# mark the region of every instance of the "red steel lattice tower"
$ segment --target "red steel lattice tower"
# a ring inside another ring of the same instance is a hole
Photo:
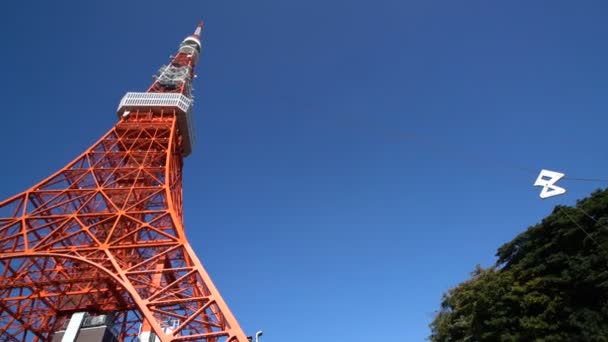
[[[201,23],[192,35],[183,40],[178,51],[168,65],[162,66],[147,92],[125,94],[119,105],[117,124],[96,143],[62,169],[26,191],[0,202],[0,341],[61,341],[55,336],[57,331],[68,329],[75,316],[94,318],[111,317],[114,339],[120,341],[163,341],[247,342],[245,336],[186,239],[182,217],[182,174],[183,158],[191,152],[194,139],[191,114],[193,101],[191,84],[201,49]]]

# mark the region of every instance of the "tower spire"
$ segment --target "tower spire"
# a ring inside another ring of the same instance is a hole
[[[193,35],[197,37],[198,38],[200,38],[202,30],[203,30],[204,26],[204,21],[201,21],[198,25],[196,29],[195,30]]]
[[[194,77],[194,68],[201,52],[200,34],[203,28],[200,24],[194,34],[185,38],[168,64],[161,67],[147,92],[126,93],[118,107],[118,122],[98,141],[56,173],[25,191],[0,202],[0,323],[0,336],[10,341],[84,341],[78,337],[78,329],[98,329],[104,340],[133,341],[155,341],[248,342],[245,335],[187,240],[183,224],[182,189],[183,158],[191,152],[194,142],[192,81]]]

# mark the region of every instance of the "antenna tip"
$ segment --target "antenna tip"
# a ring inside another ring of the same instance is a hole
[[[198,37],[200,37],[202,31],[204,27],[204,21],[201,21],[198,25],[196,29],[195,30],[194,35]]]

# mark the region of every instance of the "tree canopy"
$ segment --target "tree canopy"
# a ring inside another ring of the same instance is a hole
[[[441,307],[430,326],[432,332],[429,340],[436,342],[468,341],[608,341],[608,190],[594,192],[587,198],[578,201],[575,207],[557,206],[550,215],[498,249],[496,264],[488,268],[476,267],[470,278],[444,294]]]

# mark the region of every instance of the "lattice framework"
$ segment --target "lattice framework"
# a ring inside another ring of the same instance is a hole
[[[85,152],[55,174],[24,192],[0,202],[0,336],[7,341],[47,341],[73,312],[111,313],[115,315],[115,330],[120,341],[135,340],[143,325],[157,333],[163,342],[172,341],[245,342],[247,339],[187,241],[183,226],[182,210],[183,122],[179,122],[179,108],[142,108],[133,108],[106,134]],[[191,75],[167,86],[155,81],[148,92],[189,94]],[[192,74],[198,56],[190,44],[172,60],[172,65],[179,67],[187,66]],[[165,329],[172,322],[174,330]],[[192,37],[197,38],[201,28]]]

